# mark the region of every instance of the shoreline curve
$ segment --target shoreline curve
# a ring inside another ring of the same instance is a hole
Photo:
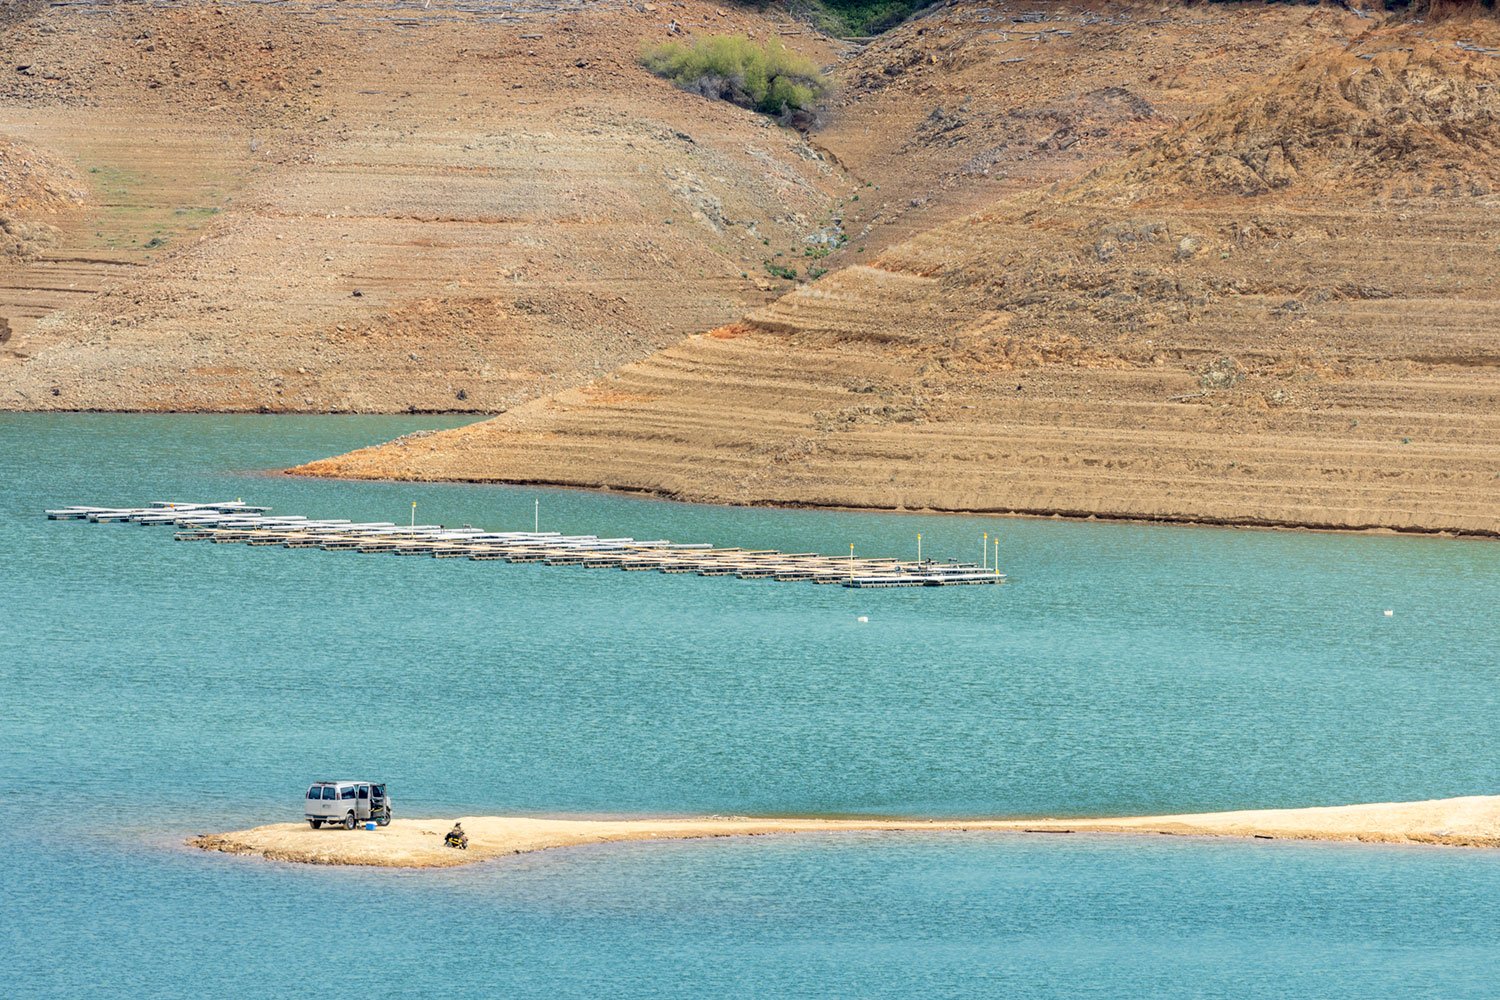
[[[313,830],[302,823],[271,824],[241,831],[203,834],[188,839],[188,844],[200,849],[293,863],[418,869],[455,867],[522,853],[604,843],[806,833],[867,832],[917,832],[1110,833],[1429,845],[1500,849],[1500,794],[1397,803],[1085,819],[960,819],[719,817],[632,819],[569,819],[487,816],[460,817],[471,839],[468,851],[452,850],[441,845],[451,819],[399,819],[376,831]]]
[[[285,468],[266,470],[266,474],[306,479],[429,485],[474,485],[519,488],[536,488],[626,496],[684,505],[861,513],[1072,521],[1269,531],[1278,533],[1297,532],[1470,540],[1500,540],[1500,529],[1409,524],[1394,525],[1350,520],[1340,521],[1162,512],[1151,513],[1078,508],[1001,506],[995,507],[888,506],[876,504],[827,503],[777,499],[729,501],[668,490],[602,482],[575,482],[547,479],[505,479],[477,476],[429,477],[416,475],[370,474],[322,470],[334,457]]]

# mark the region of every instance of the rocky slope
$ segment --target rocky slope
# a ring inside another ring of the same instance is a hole
[[[1495,291],[1493,148],[1499,134],[1500,22],[1478,4],[1439,16],[1373,20],[1350,42],[1324,46],[1148,141],[1140,150],[1061,186],[1008,196],[981,213],[936,228],[749,314],[744,321],[688,340],[586,387],[535,402],[493,421],[310,465],[315,474],[520,481],[629,488],[694,499],[1101,515],[1236,523],[1500,534],[1500,294]],[[1255,31],[1257,10],[1238,5],[1213,16],[1237,17],[1240,35]]]
[[[828,226],[830,209],[853,182],[798,135],[752,113],[680,92],[634,65],[642,40],[722,31],[777,35],[785,22],[772,15],[693,2],[668,5],[578,2],[574,0],[476,5],[458,2],[243,3],[73,3],[0,28],[0,43],[23,68],[0,82],[0,129],[72,165],[99,206],[28,264],[0,265],[0,313],[16,330],[0,354],[0,409],[499,410],[531,395],[579,383],[766,301],[781,287],[762,267],[768,244],[789,248]],[[834,58],[829,41],[799,31],[786,39],[822,60]]]
[[[831,263],[858,263],[864,255],[989,205],[1003,197],[1075,177],[1134,150],[1176,124],[1259,82],[1280,65],[1358,34],[1373,20],[1341,5],[1227,4],[1000,0],[982,2],[938,2],[839,64],[836,71],[839,87],[815,139],[870,186],[843,208],[847,230],[857,239]]]
[[[64,164],[35,150],[0,136],[0,260],[20,262],[34,259],[60,236],[55,222],[64,221],[86,203],[86,191],[74,173]]]

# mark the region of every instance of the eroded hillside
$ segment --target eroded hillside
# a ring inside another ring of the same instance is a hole
[[[1256,83],[1299,56],[1343,42],[1368,27],[1374,18],[1339,5],[1141,3],[1130,0],[1051,2],[1044,0],[963,1],[934,4],[838,65],[838,90],[815,139],[870,186],[843,209],[854,242],[833,263],[859,263],[861,256],[992,204],[1002,197],[1071,179],[1129,152],[1193,115]]]
[[[44,8],[0,29],[0,42],[19,67],[0,83],[0,129],[78,177],[95,210],[80,214],[28,261],[0,265],[0,311],[15,331],[0,353],[0,408],[364,411],[502,409],[520,399],[580,382],[737,315],[786,288],[763,271],[767,245],[791,246],[828,227],[830,210],[853,183],[797,134],[750,112],[683,93],[634,65],[642,41],[714,31],[777,35],[785,22],[754,11],[699,3],[457,2],[183,2],[79,3]],[[828,41],[798,30],[785,39],[823,61],[834,58]]]
[[[35,258],[61,235],[57,223],[67,223],[87,202],[86,188],[67,165],[34,149],[0,137],[0,260],[23,262]]]
[[[1500,21],[1477,4],[1441,16],[1367,20],[1353,40],[1321,46],[1162,132],[1139,149],[1063,185],[1004,197],[982,213],[940,226],[751,313],[745,320],[688,340],[586,387],[537,401],[486,424],[405,440],[308,467],[317,474],[538,482],[637,489],[690,499],[1103,515],[1238,523],[1500,534],[1500,310],[1494,228],[1493,151],[1500,134]],[[1260,30],[1260,7],[1214,8],[1241,38]]]

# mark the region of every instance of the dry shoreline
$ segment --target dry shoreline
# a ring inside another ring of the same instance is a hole
[[[1107,833],[1332,841],[1500,848],[1500,798],[1499,794],[1412,802],[1093,819],[975,819],[971,820],[768,818],[724,817],[600,820],[483,816],[461,818],[471,842],[467,852],[444,848],[442,838],[452,819],[397,819],[388,827],[373,831],[311,830],[303,823],[284,823],[191,838],[187,843],[200,849],[306,864],[410,868],[454,867],[521,853],[601,843],[803,833],[1003,831],[1017,833]]]
[[[344,479],[391,484],[414,483],[422,485],[473,485],[622,495],[633,498],[697,506],[953,517],[982,517],[1025,520],[1049,520],[1154,525],[1196,528],[1225,528],[1238,530],[1445,539],[1500,539],[1500,531],[1334,523],[1308,521],[1159,514],[1153,515],[1074,509],[1052,509],[905,507],[873,505],[827,504],[790,500],[763,500],[734,502],[706,499],[660,490],[605,483],[581,484],[547,480],[502,480],[478,477],[458,478],[428,478],[385,476],[365,476],[349,477],[305,471],[305,466],[267,470],[263,474],[315,480]]]

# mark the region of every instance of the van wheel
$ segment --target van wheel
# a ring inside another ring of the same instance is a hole
[[[315,820],[309,820],[309,824],[311,828],[315,830],[320,829],[322,825],[322,821],[314,819]]]
[[[351,811],[346,816],[343,824],[346,830],[353,830],[356,826],[356,821],[354,813]]]
[[[389,809],[386,809],[381,815],[377,817],[377,824],[383,827],[389,825],[392,817]]]

